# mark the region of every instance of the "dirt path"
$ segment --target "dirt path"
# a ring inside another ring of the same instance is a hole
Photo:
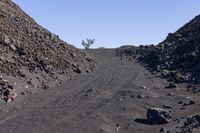
[[[122,60],[116,56],[113,49],[100,49],[98,50],[91,50],[87,52],[96,58],[98,63],[97,68],[94,72],[76,77],[76,78],[63,84],[62,86],[39,92],[8,105],[1,107],[0,118],[0,132],[3,133],[97,133],[118,133],[116,132],[125,133],[143,133],[157,131],[163,127],[169,127],[174,124],[173,120],[184,116],[187,114],[195,114],[200,108],[197,104],[185,108],[185,110],[179,110],[182,106],[177,102],[180,100],[184,100],[186,96],[192,95],[178,90],[165,89],[166,83],[161,79],[152,75],[137,63],[133,61]],[[173,115],[172,120],[169,124],[165,125],[157,126],[148,125],[144,123],[134,121],[137,119],[145,119],[145,115],[147,108],[155,106],[156,107],[163,107],[163,105],[170,105],[174,108],[171,110]],[[167,96],[171,91],[176,96]],[[142,98],[136,98],[140,94],[145,96]],[[142,86],[145,86],[151,89],[143,89]]]

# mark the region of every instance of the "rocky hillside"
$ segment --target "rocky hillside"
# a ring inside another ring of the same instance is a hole
[[[118,53],[122,55],[126,55],[137,56],[139,61],[145,63],[154,73],[159,72],[160,72],[162,76],[166,78],[170,81],[174,81],[178,83],[185,82],[190,82],[195,84],[199,84],[200,82],[200,78],[199,74],[200,70],[200,22],[200,16],[196,16],[196,17],[177,31],[174,33],[170,33],[164,41],[157,45],[149,45],[137,47],[121,48],[118,49]]]
[[[169,34],[167,38],[163,42],[159,44],[159,48],[155,64],[160,65],[161,66],[157,66],[159,71],[159,67],[162,69],[170,70],[171,71],[171,75],[175,74],[179,74],[177,73],[173,73],[173,70],[175,70],[184,76],[178,75],[175,76],[179,79],[177,79],[177,82],[187,81],[191,81],[192,80],[198,83],[200,83],[199,77],[200,67],[199,68],[200,62],[200,16],[197,16],[192,20],[176,32],[172,34]]]
[[[72,46],[63,41],[56,35],[50,32],[39,25],[29,16],[21,10],[19,6],[14,3],[10,0],[0,0],[0,65],[1,83],[3,89],[8,88],[5,82],[7,79],[11,79],[7,82],[11,82],[17,86],[18,82],[16,81],[22,82],[21,85],[26,87],[17,87],[20,88],[26,88],[35,87],[35,88],[47,86],[48,82],[55,81],[59,82],[64,78],[69,78],[73,75],[80,73],[90,72],[94,66],[94,62],[89,56]],[[5,92],[1,89],[2,94]]]

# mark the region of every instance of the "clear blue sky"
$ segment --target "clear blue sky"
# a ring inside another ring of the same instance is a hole
[[[117,47],[123,45],[156,44],[164,40],[168,33],[176,31],[179,28],[200,13],[200,0],[12,0],[15,2],[41,25],[56,34],[60,36],[60,38],[71,44],[75,45],[77,47],[82,48],[81,43],[82,40],[88,38],[95,38],[96,40],[94,47],[98,47],[103,46],[108,48]]]

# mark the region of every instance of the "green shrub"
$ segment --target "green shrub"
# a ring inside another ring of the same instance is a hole
[[[82,45],[86,48],[84,49],[89,49],[91,45],[93,45],[95,41],[95,39],[86,39],[86,41],[82,40]]]

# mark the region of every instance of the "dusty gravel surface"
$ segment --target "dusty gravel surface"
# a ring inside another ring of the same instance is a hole
[[[86,52],[97,59],[97,67],[95,71],[87,74],[82,74],[69,81],[68,81],[60,86],[55,86],[46,90],[42,90],[27,97],[22,97],[11,103],[5,105],[1,102],[0,107],[0,132],[3,133],[119,133],[150,133],[159,132],[161,128],[172,129],[176,127],[178,121],[182,120],[185,116],[197,114],[200,110],[198,94],[193,94],[185,91],[184,88],[179,87],[174,89],[167,89],[165,88],[167,84],[164,80],[151,74],[143,67],[133,60],[131,61],[115,56],[115,49],[98,49],[96,50],[87,50]],[[172,107],[172,109],[166,109],[171,112],[172,116],[170,123],[162,125],[149,125],[146,121],[146,112],[149,107],[158,107],[163,108],[164,105],[168,105]],[[195,102],[195,104],[183,106],[183,103],[187,101],[190,96]],[[173,96],[167,96],[170,92]],[[138,98],[138,95],[142,95],[142,98]],[[195,129],[197,133],[199,129]]]

